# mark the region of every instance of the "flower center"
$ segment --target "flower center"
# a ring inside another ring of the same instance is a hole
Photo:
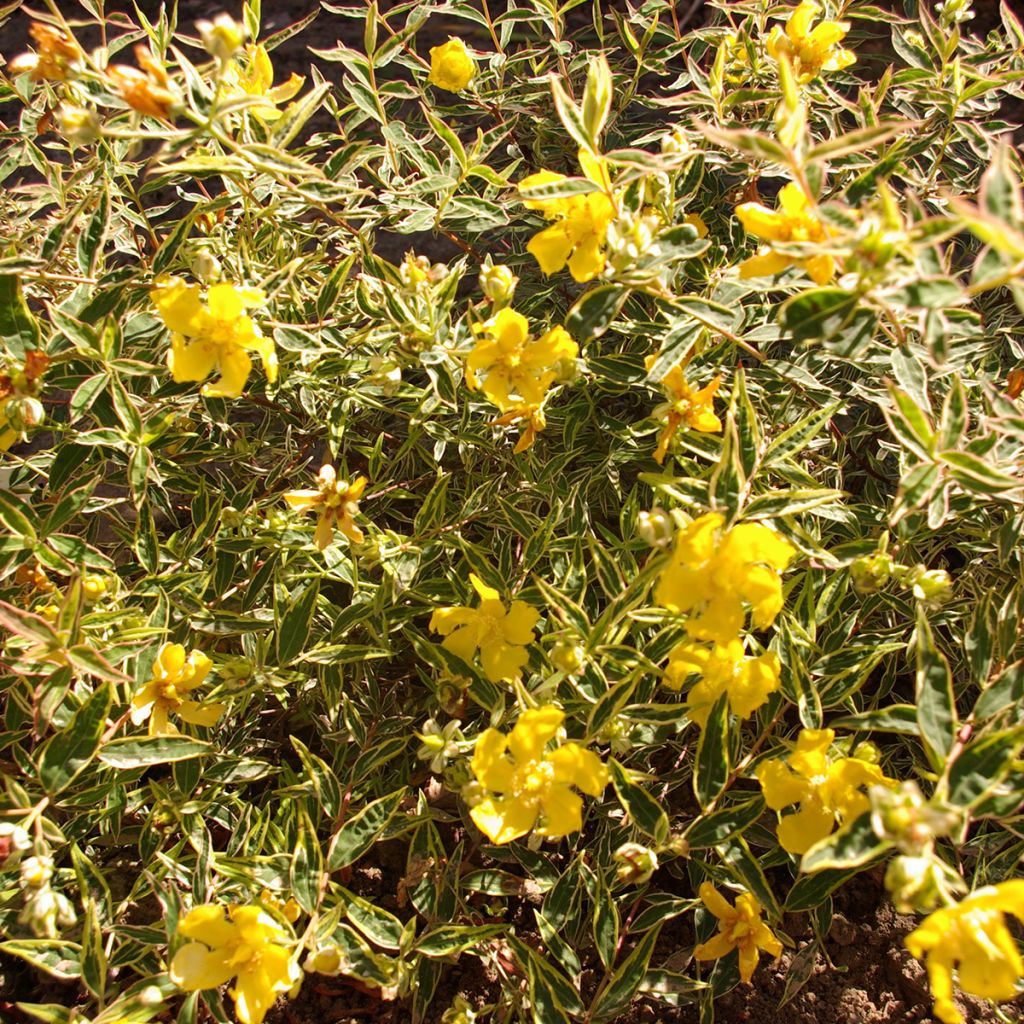
[[[554,769],[552,765],[545,761],[533,761],[527,763],[517,770],[514,780],[514,786],[513,795],[526,806],[535,806],[546,794],[553,782]]]

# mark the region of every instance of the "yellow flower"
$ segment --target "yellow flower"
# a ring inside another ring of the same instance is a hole
[[[597,755],[573,742],[562,743],[556,750],[546,751],[547,744],[557,733],[564,719],[564,712],[552,705],[522,712],[508,737],[492,727],[478,737],[471,766],[477,780],[490,794],[470,810],[470,815],[477,826],[496,844],[508,843],[534,829],[539,817],[543,814],[543,824],[535,829],[538,835],[560,837],[579,830],[582,826],[582,798],[570,788],[576,787],[594,798],[602,793],[608,781],[608,771]]]
[[[339,529],[351,542],[360,543],[364,538],[363,532],[355,523],[353,517],[359,513],[358,502],[368,482],[365,477],[359,476],[350,483],[344,480],[338,481],[334,467],[330,465],[323,465],[318,476],[318,488],[286,492],[283,496],[289,506],[299,511],[318,510],[319,517],[314,537],[315,545],[322,551],[332,542],[334,529]]]
[[[281,115],[276,106],[293,98],[300,90],[305,80],[303,76],[293,73],[284,84],[273,86],[274,72],[273,65],[265,46],[261,44],[250,44],[245,47],[246,60],[244,65],[237,60],[232,61],[225,74],[225,96],[229,98],[248,96],[260,101],[247,108],[262,121],[268,122],[278,119]]]
[[[678,645],[670,652],[664,684],[678,691],[689,676],[700,676],[700,680],[691,687],[688,694],[688,716],[703,729],[713,705],[723,693],[727,694],[729,707],[740,718],[748,718],[767,701],[770,694],[779,688],[780,661],[775,653],[769,652],[756,657],[746,657],[742,639],[735,638],[724,644],[715,644],[710,648],[695,642],[686,642]]]
[[[524,424],[524,429],[513,450],[514,455],[530,449],[535,441],[537,434],[546,427],[546,419],[542,408],[538,405],[531,405],[526,404],[513,408],[493,422],[497,425]]]
[[[265,910],[256,905],[223,907],[216,904],[203,904],[192,909],[179,924],[177,935],[192,940],[179,949],[171,961],[169,975],[172,982],[185,991],[214,989],[236,977],[236,982],[230,993],[234,1000],[236,1014],[241,1024],[261,1024],[279,994],[288,991],[303,978],[289,948],[290,936]]]
[[[581,150],[579,154],[580,163],[586,177],[600,187],[602,191],[552,199],[522,199],[528,209],[539,210],[552,224],[533,236],[526,248],[535,257],[543,273],[549,275],[559,271],[568,264],[571,275],[578,282],[589,281],[602,272],[605,266],[605,245],[608,226],[617,213],[611,197],[611,182],[605,161]],[[551,171],[543,170],[522,180],[519,184],[520,189],[558,183],[567,180],[565,176]]]
[[[129,106],[142,114],[166,121],[180,100],[164,68],[145,46],[139,45],[134,49],[139,68],[126,65],[114,65],[107,70],[107,76],[112,86]]]
[[[167,718],[172,711],[184,721],[201,726],[213,726],[226,708],[218,702],[204,705],[186,696],[203,683],[212,666],[210,659],[198,650],[193,650],[187,657],[183,644],[165,643],[160,648],[152,669],[152,677],[132,698],[131,722],[137,726],[149,719],[149,735],[170,735],[178,732]]]
[[[831,237],[832,233],[826,224],[815,213],[808,197],[797,183],[791,181],[778,193],[779,209],[772,210],[757,202],[744,203],[736,208],[736,213],[747,232],[767,242],[792,243],[824,243]],[[805,258],[774,250],[769,245],[740,264],[740,277],[745,279],[779,274],[791,266],[802,267],[817,284],[824,285],[833,278],[836,262],[828,253],[821,253]]]
[[[886,777],[877,765],[856,757],[837,757],[830,760],[828,754],[836,733],[830,729],[802,729],[794,750],[787,759],[778,758],[762,762],[755,771],[768,807],[777,811],[796,803],[800,805],[798,811],[781,819],[776,833],[782,847],[790,853],[801,855],[833,832],[837,824],[847,824],[869,809],[870,801],[861,788],[873,785],[894,786],[896,781]]]
[[[460,92],[466,88],[476,73],[476,64],[469,54],[465,45],[460,39],[450,37],[448,43],[430,48],[431,69],[428,79],[433,85],[451,92]]]
[[[669,401],[655,408],[653,416],[666,419],[666,425],[659,434],[657,447],[654,456],[659,465],[663,463],[670,442],[681,424],[685,424],[692,429],[702,432],[717,432],[722,430],[721,421],[713,410],[713,399],[720,386],[720,377],[716,377],[702,389],[695,391],[688,385],[682,366],[674,366],[661,382]],[[649,371],[656,359],[656,354],[646,357],[645,366]]]
[[[785,29],[777,25],[772,30],[766,44],[769,54],[776,60],[789,59],[800,83],[808,83],[824,71],[840,71],[856,62],[854,52],[838,46],[850,29],[849,22],[823,21],[812,29],[812,24],[822,11],[821,5],[813,0],[803,0],[788,16]]]
[[[1018,980],[1024,977],[1024,963],[1016,943],[1007,929],[1004,916],[1008,911],[1024,921],[1024,880],[1014,880],[976,890],[953,907],[945,907],[930,914],[903,942],[915,957],[926,960],[936,1017],[947,1024],[959,1024],[964,1019],[952,1000],[954,979],[963,991],[979,997],[996,1001],[1010,1000],[1019,994]]]
[[[202,395],[210,397],[237,397],[241,395],[252,366],[248,351],[259,353],[269,381],[274,382],[277,376],[277,359],[272,340],[263,336],[259,328],[244,311],[263,302],[263,292],[226,283],[215,284],[209,289],[206,306],[201,302],[199,285],[187,285],[180,278],[168,277],[159,281],[151,293],[157,311],[172,334],[172,345],[166,359],[175,381],[200,381],[218,369],[221,378],[202,387]]]
[[[472,572],[469,577],[471,584],[481,599],[479,607],[475,609],[463,606],[440,608],[434,611],[430,621],[430,629],[444,636],[443,646],[467,664],[471,663],[478,648],[485,676],[493,682],[518,678],[528,659],[527,645],[534,640],[533,632],[540,614],[525,602],[513,600],[507,612],[497,591],[489,587]]]
[[[764,525],[743,523],[723,532],[724,516],[709,512],[678,532],[670,563],[663,571],[655,591],[655,602],[675,613],[692,613],[686,627],[692,637],[726,644],[740,633],[744,623],[745,604],[751,605],[751,618],[754,628],[765,628],[773,622],[783,604],[780,574],[794,555],[794,549],[774,531]]]
[[[478,340],[466,359],[466,380],[469,387],[480,391],[503,412],[521,411],[524,406],[539,406],[552,385],[567,372],[565,368],[578,355],[578,346],[564,328],[556,326],[537,339],[530,341],[528,321],[523,315],[509,308],[504,308],[477,328]]]
[[[259,895],[259,902],[269,909],[277,912],[287,921],[292,924],[297,921],[302,912],[300,906],[294,898],[290,897],[286,900],[280,900],[269,888],[263,888]]]
[[[699,960],[721,959],[734,949],[738,950],[740,979],[748,984],[758,963],[760,951],[765,951],[775,959],[781,955],[782,945],[761,918],[762,908],[754,896],[749,893],[742,893],[736,898],[735,906],[731,906],[711,883],[703,882],[699,889],[699,895],[706,908],[719,920],[719,932],[710,940],[697,946],[694,950],[694,957]]]
[[[30,25],[29,33],[37,47],[37,52],[22,54],[11,60],[8,71],[13,75],[29,73],[32,81],[66,81],[74,72],[74,66],[82,57],[81,49],[75,40],[62,31],[52,26],[35,22]]]

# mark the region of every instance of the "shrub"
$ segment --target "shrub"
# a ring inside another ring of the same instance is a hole
[[[309,23],[262,36],[259,0],[240,14],[178,27],[172,14],[67,19],[51,4],[4,70],[0,280],[0,621],[4,625],[0,951],[68,983],[58,1003],[25,978],[17,1012],[49,1024],[265,1019],[276,1001],[327,975],[401,1006],[409,1019],[610,1022],[638,998],[713,1014],[715,1000],[797,944],[782,915],[808,914],[813,934],[785,964],[795,993],[829,930],[836,890],[875,866],[898,909],[922,916],[905,945],[926,963],[938,1019],[962,1020],[956,989],[996,1002],[1015,997],[1024,967],[1004,914],[1023,915],[1019,821],[1024,718],[1022,543],[1024,204],[1009,115],[1024,67],[1024,29],[1006,5],[988,38],[970,32],[970,0],[920,5],[905,17],[858,0],[722,3],[695,29],[665,0],[630,5],[322,4],[332,39],[304,78],[275,70],[275,49]],[[497,974],[485,1004],[435,997],[446,966],[478,958]],[[693,954],[668,960],[660,931]]]

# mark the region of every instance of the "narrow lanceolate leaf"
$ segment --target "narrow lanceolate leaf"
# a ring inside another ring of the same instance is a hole
[[[917,617],[916,642],[917,672],[915,693],[917,708],[917,718],[922,737],[935,762],[940,765],[954,744],[958,727],[958,720],[953,691],[951,670],[946,657],[936,648],[931,628],[924,610],[919,608]]]
[[[23,359],[26,352],[39,348],[40,328],[36,318],[31,314],[23,295],[19,278],[12,274],[1,274],[0,279],[0,342],[15,358]]]
[[[98,752],[99,760],[111,767],[124,770],[147,767],[153,765],[180,761],[206,755],[214,751],[212,744],[184,735],[130,737],[114,740],[104,745]]]
[[[694,792],[702,806],[706,806],[722,792],[729,778],[728,725],[728,694],[722,694],[715,703],[710,712],[700,737],[694,767]]]
[[[393,818],[406,791],[402,789],[373,801],[344,823],[333,839],[327,861],[327,870],[333,871],[353,863],[371,847]]]
[[[885,122],[856,130],[818,144],[808,151],[805,158],[807,162],[834,159],[869,149],[894,136],[912,130],[919,122],[903,120]]]
[[[615,759],[608,759],[612,782],[619,800],[635,826],[661,843],[667,840],[670,828],[668,816],[660,803],[643,788],[631,780],[626,770]]]
[[[61,792],[86,768],[96,755],[106,724],[112,698],[110,686],[103,682],[74,715],[68,725],[45,744],[40,755],[38,770],[40,783],[47,794],[53,796]]]
[[[290,875],[291,889],[296,901],[309,914],[315,913],[321,892],[321,880],[323,869],[323,856],[320,842],[316,830],[305,811],[298,816],[298,834],[292,856]]]
[[[591,1009],[590,1018],[595,1021],[609,1020],[628,1006],[643,982],[662,927],[658,925],[647,932],[633,950],[615,971],[604,990],[598,995]]]
[[[302,652],[308,638],[319,591],[319,579],[314,579],[288,602],[278,602],[278,613],[277,651],[279,663],[283,666],[290,664]]]

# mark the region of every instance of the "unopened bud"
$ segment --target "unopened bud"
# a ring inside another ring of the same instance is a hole
[[[659,506],[649,511],[640,511],[637,516],[637,534],[652,547],[661,548],[668,547],[672,542],[675,532],[675,525],[671,515]]]
[[[658,859],[654,851],[637,843],[627,842],[618,848],[613,855],[613,859],[616,865],[616,874],[619,881],[623,883],[630,883],[639,885],[647,882],[658,868]]]
[[[853,583],[856,590],[861,593],[872,593],[882,588],[889,580],[894,572],[895,566],[891,557],[884,553],[876,553],[872,555],[861,557],[854,561],[850,568]]]
[[[222,274],[222,266],[218,258],[205,249],[200,249],[194,256],[191,262],[191,269],[195,277],[207,284],[212,284],[219,280]]]
[[[490,265],[485,264],[480,270],[479,281],[480,287],[485,296],[493,302],[506,305],[512,299],[519,279],[506,264]]]
[[[549,657],[553,665],[561,671],[569,675],[579,672],[584,663],[585,651],[581,645],[559,642],[551,649]]]
[[[941,569],[935,570],[928,570],[919,565],[912,578],[912,589],[914,597],[928,606],[933,607],[939,606],[949,598],[952,590],[952,581],[947,572]]]
[[[24,852],[31,848],[32,842],[28,832],[20,826],[5,822],[0,824],[0,869],[11,869],[18,865]]]
[[[336,945],[332,943],[320,946],[308,955],[303,965],[304,971],[330,975],[335,975],[342,971],[343,967],[347,965],[347,959],[341,949]]]
[[[57,111],[57,124],[62,135],[73,146],[82,146],[91,144],[99,138],[101,122],[97,112],[72,105],[63,104]]]
[[[228,13],[220,13],[212,21],[202,20],[196,22],[196,27],[205,49],[222,64],[226,64],[239,50],[248,35],[244,25],[237,23]]]

